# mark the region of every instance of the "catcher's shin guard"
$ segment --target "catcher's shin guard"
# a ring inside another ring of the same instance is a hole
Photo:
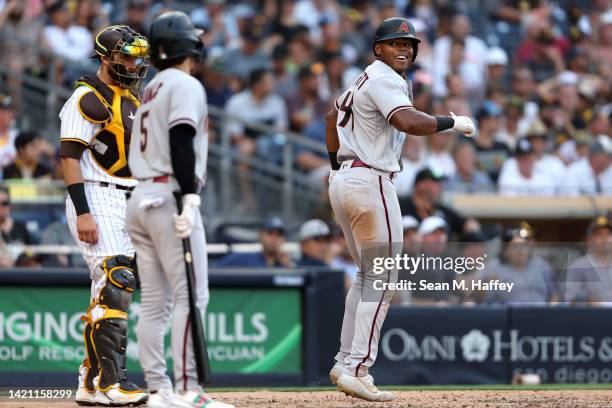
[[[88,391],[93,392],[95,391],[94,378],[99,375],[98,360],[95,351],[91,335],[93,328],[90,320],[88,319],[85,323],[83,332],[85,349],[86,349],[86,357],[82,364],[83,370],[82,384],[78,386],[84,386]]]
[[[102,316],[97,318],[93,323],[93,328],[91,336],[100,369],[100,378],[98,387],[101,391],[105,391],[117,383],[121,383],[121,388],[133,388],[126,380],[126,364],[127,332],[127,315],[135,286],[135,279],[132,268],[132,258],[120,255],[106,258],[101,266],[106,276],[106,282],[100,293],[98,305],[103,312]],[[128,389],[124,391],[132,391]]]

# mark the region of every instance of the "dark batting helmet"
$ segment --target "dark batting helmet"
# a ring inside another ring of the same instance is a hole
[[[200,37],[204,31],[194,27],[193,23],[187,14],[179,11],[171,11],[159,15],[152,23],[149,34],[149,38],[151,45],[151,60],[154,66],[159,69],[163,69],[178,63],[183,59],[190,56],[196,57],[199,61],[203,58],[204,46]]]
[[[418,53],[418,45],[420,41],[416,36],[415,28],[406,18],[398,17],[384,19],[379,25],[375,34],[374,44],[385,41],[395,39],[401,39],[405,38],[411,40],[413,47],[413,63]]]
[[[112,78],[119,86],[137,91],[142,81],[145,77],[149,66],[149,44],[145,37],[132,29],[126,25],[113,25],[102,30],[95,38],[94,51],[91,57],[107,57],[111,60],[109,73]],[[132,68],[136,65],[136,69]]]

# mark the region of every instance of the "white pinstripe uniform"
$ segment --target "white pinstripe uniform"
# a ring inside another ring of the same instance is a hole
[[[133,256],[134,250],[125,225],[126,191],[118,189],[115,186],[133,187],[137,185],[137,179],[111,176],[96,163],[90,151],[85,150],[80,162],[88,205],[98,227],[99,241],[95,244],[89,244],[79,240],[76,223],[77,218],[74,205],[69,195],[66,196],[66,213],[68,225],[71,233],[77,243],[90,270],[92,281],[92,291],[91,296],[93,301],[105,281],[105,274],[96,268],[106,256],[122,255]],[[72,140],[89,145],[94,137],[101,129],[103,125],[92,123],[83,117],[77,106],[81,97],[92,90],[86,86],[79,86],[63,107],[60,113],[61,125],[60,140]],[[100,183],[108,185],[103,187]]]
[[[337,100],[335,106],[338,111],[337,130],[340,146],[337,160],[342,163],[329,188],[330,199],[335,216],[343,231],[350,252],[357,266],[361,264],[364,246],[375,244],[389,245],[389,252],[400,248],[403,240],[401,214],[393,178],[400,169],[399,161],[405,135],[390,124],[391,117],[400,110],[412,108],[409,84],[389,66],[378,60],[369,66]],[[380,293],[377,299],[361,299],[362,277],[360,273],[347,294],[342,330],[340,350],[334,359],[344,367],[346,372],[359,377],[366,375],[376,358],[380,331],[389,306],[390,293]]]

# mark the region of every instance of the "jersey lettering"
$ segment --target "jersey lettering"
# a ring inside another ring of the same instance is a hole
[[[142,114],[140,124],[141,131],[140,150],[142,153],[146,148],[147,142],[147,138],[148,134],[146,125],[145,120],[148,116],[149,112],[145,110]]]
[[[357,79],[355,83],[355,86],[357,87],[358,91],[369,78],[366,72],[363,72]]]

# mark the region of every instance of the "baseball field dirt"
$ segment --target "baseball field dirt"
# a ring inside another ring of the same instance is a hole
[[[612,407],[612,390],[593,389],[577,390],[560,390],[532,389],[520,390],[422,390],[396,391],[396,401],[388,403],[369,403],[351,398],[334,391],[288,391],[266,390],[212,392],[211,395],[225,402],[232,403],[238,408],[317,408],[321,407],[340,408],[382,407],[389,408],[492,408],[516,408],[520,407],[539,408],[595,408]],[[0,398],[0,407],[15,408],[38,408],[49,407],[53,408],[76,407],[73,401],[49,400],[10,400],[5,396]]]

